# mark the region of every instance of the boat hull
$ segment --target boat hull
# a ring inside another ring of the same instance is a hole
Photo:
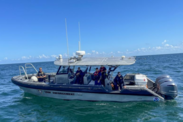
[[[127,95],[111,93],[92,93],[78,92],[60,91],[49,90],[37,89],[23,87],[19,87],[26,93],[29,93],[35,95],[40,96],[53,98],[67,100],[76,100],[93,101],[104,101],[117,102],[121,102],[138,101],[154,101],[158,102],[159,101],[163,101],[157,97],[153,96],[149,96],[135,95]]]

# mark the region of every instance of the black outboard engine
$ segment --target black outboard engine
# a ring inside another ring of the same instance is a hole
[[[157,84],[158,93],[162,95],[163,98],[164,96],[164,99],[174,99],[178,94],[177,86],[174,82],[169,75],[163,75],[159,77],[158,77],[155,82],[156,86]]]

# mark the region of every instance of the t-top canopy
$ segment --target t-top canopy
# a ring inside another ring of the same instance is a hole
[[[135,61],[135,57],[128,57],[128,58],[123,56],[121,57],[106,57],[94,58],[90,58],[84,57],[86,58],[81,58],[81,60],[68,59],[64,58],[66,59],[59,58],[54,61],[55,66],[56,65],[69,66],[74,66],[72,65],[79,66],[90,66],[94,65],[92,66],[103,65],[111,65],[115,66],[124,65],[130,65],[134,64],[136,60]]]

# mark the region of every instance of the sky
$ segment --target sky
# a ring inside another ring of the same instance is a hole
[[[79,34],[78,23],[80,21],[81,45],[81,50],[86,51],[86,56],[92,57],[93,56],[121,56],[123,55],[128,56],[151,55],[160,54],[183,53],[183,0],[0,0],[0,64],[29,62],[50,61],[54,61],[56,57],[61,53],[64,57],[68,57],[67,50],[66,32],[65,23],[65,19],[67,19],[67,28],[69,48],[69,56],[73,56],[78,49]]]

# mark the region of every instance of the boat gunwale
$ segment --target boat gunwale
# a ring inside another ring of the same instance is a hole
[[[36,84],[33,82],[26,82],[23,80],[19,80],[14,78],[19,76],[15,76],[13,77],[12,77],[11,81],[18,86],[32,89],[47,90],[59,91],[76,92],[90,93],[105,94],[123,95],[130,95],[147,96],[154,96],[154,95],[144,89],[145,90],[139,89],[123,89],[119,92],[109,91],[108,90],[103,87],[105,86],[99,85],[81,85],[77,84],[79,85],[61,84],[48,84],[40,82],[37,82]],[[85,88],[87,89],[81,89],[81,88]],[[91,88],[90,89],[86,90],[88,89],[86,88]],[[73,89],[71,87],[72,85]],[[24,77],[23,75],[22,77]]]

